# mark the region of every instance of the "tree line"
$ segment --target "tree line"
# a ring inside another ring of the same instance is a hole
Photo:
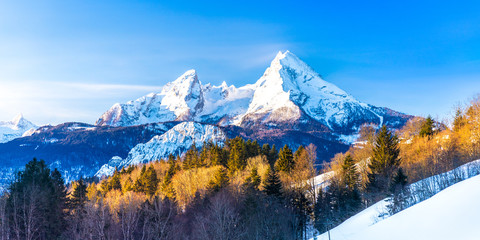
[[[207,142],[201,150],[194,146],[181,156],[173,156],[146,164],[116,170],[112,176],[102,179],[81,179],[66,185],[57,169],[50,170],[43,161],[34,159],[26,165],[25,170],[19,172],[0,201],[0,239],[302,239],[306,237],[307,225],[313,216],[314,196],[314,186],[307,180],[315,175],[314,164],[316,150],[314,146],[300,147],[294,151],[287,145],[278,150],[273,146],[266,144],[261,146],[255,141],[246,141],[239,137],[227,140],[224,146]]]

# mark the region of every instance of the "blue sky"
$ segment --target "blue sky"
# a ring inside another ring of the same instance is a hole
[[[10,119],[19,112],[38,124],[80,121],[92,123],[115,102],[124,102],[158,90],[166,83],[173,80],[188,69],[197,68],[201,82],[218,84],[224,81],[237,86],[256,82],[278,51],[290,50],[310,65],[328,81],[332,82],[362,101],[416,115],[430,115],[441,118],[449,117],[455,105],[466,101],[480,91],[480,3],[473,1],[400,1],[244,1],[240,2],[216,1],[28,1],[0,1],[0,120]]]

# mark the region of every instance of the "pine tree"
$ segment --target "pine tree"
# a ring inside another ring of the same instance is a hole
[[[360,176],[357,170],[354,160],[349,153],[344,159],[342,165],[342,175],[343,181],[348,189],[353,190],[358,188],[358,182],[360,178]]]
[[[400,152],[398,145],[399,141],[396,135],[389,131],[386,126],[383,126],[378,133],[376,137],[373,149],[373,154],[370,162],[368,165],[370,172],[368,175],[369,183],[367,188],[369,192],[376,193],[386,193],[390,186],[393,174],[399,166],[401,160],[399,156]]]
[[[9,193],[7,197],[6,208],[6,213],[10,226],[17,228],[19,234],[18,238],[23,239],[31,238],[52,239],[58,239],[66,226],[65,216],[66,204],[66,189],[63,178],[57,169],[50,171],[43,160],[34,159],[27,163],[23,171],[18,172],[14,181],[9,187]],[[14,222],[14,219],[24,219],[25,221],[20,224]]]
[[[87,186],[84,182],[83,178],[81,178],[76,182],[75,182],[70,200],[71,204],[71,207],[74,209],[83,207],[87,199]]]
[[[404,172],[402,168],[398,168],[398,169],[394,177],[393,177],[390,191],[393,192],[399,191],[397,190],[399,189],[403,189],[406,185],[408,181],[408,179]]]
[[[135,182],[134,187],[133,185],[133,190],[136,192],[145,192],[145,181],[146,165],[143,165],[139,176]]]
[[[115,171],[113,175],[109,181],[109,189],[118,190],[122,191],[121,190],[122,188],[120,178],[120,173],[119,173],[116,168]]]
[[[275,144],[273,144],[271,149],[270,150],[268,158],[267,156],[268,161],[271,166],[275,166],[274,165],[277,160],[279,156],[277,155],[279,155],[277,150]]]
[[[229,179],[227,174],[227,170],[225,168],[221,167],[215,173],[212,180],[208,183],[207,187],[210,191],[217,192],[224,187],[228,185]]]
[[[456,133],[457,132],[465,125],[465,120],[461,110],[459,109],[457,109],[456,112],[454,119],[453,125],[453,129]]]
[[[247,158],[246,145],[245,141],[240,137],[235,137],[237,138],[231,139],[228,143],[230,150],[228,165],[229,170],[232,172],[243,170],[245,167],[247,162],[246,161]]]
[[[173,177],[177,171],[178,170],[177,163],[174,158],[172,154],[171,156],[170,154],[168,162],[169,164],[169,168],[168,168],[162,183],[162,189],[163,191],[167,197],[172,198],[174,197],[174,192],[171,183],[171,181]]]
[[[282,185],[279,177],[277,173],[274,168],[269,167],[267,170],[266,176],[264,184],[264,191],[267,195],[272,196],[281,197],[282,195]]]
[[[158,181],[157,174],[152,164],[150,166],[145,173],[144,178],[144,193],[150,196],[153,196],[156,192],[158,185]]]
[[[354,160],[351,155],[347,155],[344,159],[342,166],[341,186],[338,186],[338,196],[336,197],[338,200],[338,210],[342,221],[356,213],[361,207],[361,200],[360,191],[358,186],[358,182],[360,178],[360,176],[357,170]]]
[[[332,206],[332,202],[330,198],[330,195],[326,193],[324,189],[320,189],[318,192],[317,199],[316,197],[317,202],[315,204],[315,209],[314,213],[315,219],[314,224],[315,228],[319,230],[322,233],[327,231],[332,228],[334,220],[333,217]]]
[[[293,170],[295,163],[293,158],[293,154],[291,149],[286,145],[280,150],[279,155],[279,157],[275,165],[276,169],[276,170],[284,172],[289,173]]]
[[[194,142],[191,148],[186,152],[185,157],[183,164],[183,169],[189,169],[199,167],[201,166],[199,153],[197,148],[195,142]]]
[[[407,188],[406,189],[407,181],[407,177],[404,173],[402,168],[399,168],[396,173],[392,180],[392,184],[390,188],[390,192],[391,192],[390,196],[389,203],[387,206],[388,211],[392,215],[408,207],[408,202],[407,200],[409,196],[409,192]]]
[[[432,135],[433,137],[434,131],[434,123],[433,119],[429,116],[428,116],[423,123],[420,130],[419,135],[422,137],[426,137],[431,138]]]
[[[124,192],[133,191],[134,187],[134,185],[133,181],[130,176],[126,179],[126,180],[124,184],[123,191]]]
[[[246,182],[250,184],[257,189],[258,189],[259,186],[261,182],[261,178],[258,174],[258,171],[256,166],[252,167],[249,177],[246,180]]]
[[[293,157],[295,164],[297,161],[298,163],[299,157],[300,159],[303,154],[305,150],[305,149],[301,144],[295,152]]]

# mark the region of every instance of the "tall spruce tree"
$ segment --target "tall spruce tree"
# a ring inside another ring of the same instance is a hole
[[[82,177],[79,180],[74,183],[73,189],[70,200],[71,206],[73,209],[78,208],[82,208],[84,205],[87,199],[87,186],[84,181]]]
[[[230,150],[229,158],[228,163],[228,167],[231,172],[239,171],[244,169],[247,163],[246,161],[247,157],[246,144],[244,140],[240,137],[235,137],[237,138],[232,139],[227,143]]]
[[[253,166],[250,173],[249,177],[247,177],[246,182],[256,189],[258,189],[259,186],[261,182],[261,178],[258,174],[258,170],[256,166]]]
[[[264,191],[267,195],[272,196],[281,197],[283,193],[282,186],[280,179],[277,173],[274,168],[269,167],[267,170],[266,177],[264,183]]]
[[[154,165],[150,165],[148,169],[146,171],[144,177],[144,193],[148,195],[148,196],[152,196],[156,193],[158,185],[158,181],[157,174],[153,166]]]
[[[276,169],[276,170],[284,172],[289,173],[293,170],[295,164],[292,151],[288,146],[289,145],[285,145],[280,151],[279,153],[279,157],[275,165]]]
[[[368,176],[369,183],[366,189],[371,193],[377,193],[381,195],[386,193],[390,186],[393,175],[396,171],[400,164],[401,159],[399,158],[400,151],[398,146],[399,142],[398,138],[395,134],[388,130],[386,126],[383,126],[376,136],[370,163],[368,165],[370,172]]]
[[[221,167],[215,173],[213,177],[209,183],[208,183],[207,187],[210,191],[217,192],[224,187],[228,185],[229,179],[227,174],[227,170],[225,168]]]
[[[453,125],[453,129],[456,133],[457,132],[465,125],[465,120],[461,109],[460,108],[456,110],[456,113],[454,119]]]
[[[424,121],[421,127],[419,134],[422,137],[426,137],[431,138],[432,135],[433,137],[434,131],[434,125],[435,123],[431,117],[432,116],[428,116]]]
[[[339,217],[342,221],[347,218],[354,214],[360,209],[361,205],[361,200],[360,191],[358,185],[360,177],[356,166],[354,160],[351,155],[347,155],[344,159],[342,165],[341,184],[338,188],[339,192],[337,197],[338,201],[338,208],[340,216]]]

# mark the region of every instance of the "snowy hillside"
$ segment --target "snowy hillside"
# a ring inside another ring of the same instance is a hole
[[[16,138],[22,137],[23,135],[33,131],[38,128],[37,126],[24,118],[22,114],[20,114],[10,121],[1,121],[0,124],[0,143],[2,143],[10,141]]]
[[[477,179],[475,184],[470,184],[471,190],[480,189],[480,159],[461,166],[451,171],[427,178],[409,185],[409,188],[412,193],[412,197],[408,199],[413,206],[391,216],[387,214],[388,198],[380,201],[350,218],[330,231],[330,235],[331,239],[341,240],[382,239],[477,239],[475,238],[465,238],[459,237],[441,238],[431,237],[427,234],[432,234],[437,228],[441,228],[442,224],[453,223],[453,219],[463,219],[460,213],[454,213],[457,211],[462,211],[462,208],[451,210],[452,216],[443,216],[445,213],[437,213],[443,217],[436,220],[437,212],[457,206],[450,198],[462,198],[461,193],[457,195],[449,192],[467,182]],[[314,238],[316,240],[328,240],[328,232]],[[418,231],[427,231],[428,233],[422,237],[418,237]],[[393,232],[400,234],[398,238],[388,234]],[[431,227],[423,230],[416,226],[422,226]],[[393,230],[402,225],[401,229],[394,231]],[[475,202],[472,200],[471,204],[466,206],[470,206]],[[480,194],[479,190],[474,194]],[[401,235],[400,232],[406,232]],[[434,200],[438,198],[442,200]],[[456,183],[463,180],[463,182]]]
[[[444,240],[460,239],[465,240],[475,240],[479,238],[480,234],[480,229],[478,225],[480,218],[480,205],[477,203],[480,198],[480,175],[456,184],[440,192],[433,197],[375,224],[362,229],[357,229],[356,233],[349,236],[343,235],[341,231],[331,232],[331,239],[360,240],[381,240],[385,239],[394,240],[402,240],[406,239],[417,240],[423,240],[427,239]],[[318,239],[329,239],[324,235]]]
[[[144,144],[139,144],[132,149],[124,160],[118,157],[113,157],[107,164],[103,165],[95,175],[99,177],[113,174],[115,167],[120,168],[128,166],[167,158],[169,154],[180,155],[190,148],[195,143],[196,147],[201,147],[204,142],[223,143],[226,139],[226,137],[222,130],[217,127],[193,122],[182,122],[166,132],[164,134],[153,137],[151,140]]]
[[[195,70],[189,70],[174,81],[167,84],[160,93],[152,93],[134,101],[130,101],[124,104],[117,103],[97,120],[97,125],[120,126],[129,126],[149,123],[171,121],[196,121],[223,125],[233,125],[248,127],[261,125],[274,126],[285,124],[291,125],[299,123],[307,126],[318,125],[326,126],[332,130],[350,134],[356,131],[361,124],[365,123],[386,124],[395,127],[402,126],[409,116],[388,109],[375,107],[361,102],[331,83],[324,81],[318,73],[292,53],[287,51],[278,53],[264,74],[255,84],[251,84],[241,87],[229,86],[224,82],[219,86],[214,86],[210,84],[202,85]]]

